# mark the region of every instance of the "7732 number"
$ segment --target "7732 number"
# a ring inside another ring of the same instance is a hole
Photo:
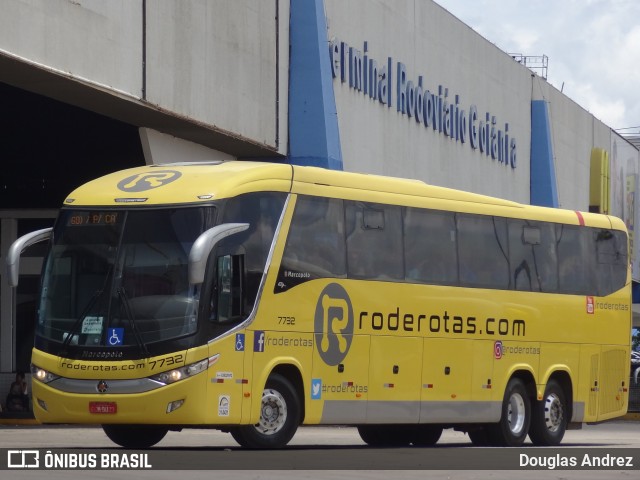
[[[167,357],[161,358],[157,360],[153,360],[149,361],[151,370],[158,368],[167,367],[175,365],[179,365],[183,363],[184,359],[184,354],[179,354],[171,357]]]
[[[292,326],[295,325],[295,317],[287,316],[278,316],[278,324],[281,325],[288,325]]]

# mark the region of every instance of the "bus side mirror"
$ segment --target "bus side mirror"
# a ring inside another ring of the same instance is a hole
[[[217,312],[216,319],[220,323],[237,320],[242,315],[242,301],[244,270],[244,255],[225,255],[217,258],[217,277],[216,281],[217,289],[217,298],[215,304],[217,307]]]
[[[34,244],[51,238],[53,228],[46,228],[26,234],[14,241],[8,252],[6,261],[7,265],[8,282],[11,287],[18,287],[20,255],[25,249]]]
[[[250,227],[248,223],[230,223],[218,225],[204,232],[197,238],[192,247],[189,254],[188,276],[190,284],[198,285],[203,283],[206,269],[207,259],[217,243],[229,236],[246,230]]]

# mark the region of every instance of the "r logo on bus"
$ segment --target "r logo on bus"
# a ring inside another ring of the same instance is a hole
[[[352,305],[347,292],[340,284],[332,283],[324,288],[319,297],[317,302],[314,321],[315,331],[315,343],[318,348],[318,352],[325,363],[329,365],[337,365],[346,357],[351,344],[354,327],[354,318]]]
[[[176,180],[181,177],[182,173],[172,170],[159,170],[161,171],[148,172],[136,174],[128,177],[118,182],[117,187],[119,190],[127,192],[140,192],[149,190],[163,186]]]

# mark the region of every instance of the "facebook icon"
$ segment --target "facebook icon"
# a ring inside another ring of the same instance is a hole
[[[263,331],[255,331],[254,334],[254,352],[264,352],[265,340],[265,332]]]

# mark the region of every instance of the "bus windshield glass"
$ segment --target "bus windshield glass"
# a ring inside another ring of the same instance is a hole
[[[145,345],[194,334],[197,328],[197,300],[195,287],[188,282],[188,258],[191,247],[200,234],[214,224],[215,207],[198,207],[148,210],[63,210],[54,230],[52,246],[45,268],[37,321],[37,335],[44,339],[69,346],[95,347],[138,346],[144,350]]]

